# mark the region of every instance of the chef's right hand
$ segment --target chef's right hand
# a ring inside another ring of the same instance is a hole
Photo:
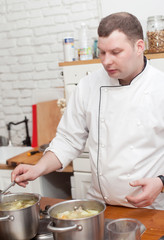
[[[11,175],[11,181],[15,181],[18,185],[25,187],[28,183],[28,181],[32,181],[39,177],[40,176],[44,175],[62,168],[62,164],[61,163],[54,153],[50,151],[47,151],[41,158],[37,164],[33,165],[21,164],[16,167],[13,171]]]
[[[14,181],[19,185],[23,187],[27,187],[25,186],[27,185],[29,181],[35,180],[39,175],[35,165],[19,164],[21,165],[19,165],[12,171],[11,176],[11,181]]]

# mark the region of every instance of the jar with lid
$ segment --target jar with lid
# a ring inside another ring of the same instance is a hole
[[[164,52],[164,16],[160,15],[156,16],[154,16],[148,17],[147,22],[147,39],[148,49],[147,47],[148,53],[155,53]]]

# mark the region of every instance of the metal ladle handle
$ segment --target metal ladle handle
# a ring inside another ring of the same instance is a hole
[[[1,194],[3,194],[11,187],[15,185],[15,181],[13,181],[13,183],[12,181],[8,187],[6,187],[2,192],[1,190]]]

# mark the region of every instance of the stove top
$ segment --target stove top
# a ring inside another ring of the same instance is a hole
[[[48,240],[54,240],[53,235],[54,234],[47,229],[47,225],[49,224],[50,220],[49,218],[43,218],[39,220],[39,227],[37,235],[31,240],[41,240],[39,239]]]

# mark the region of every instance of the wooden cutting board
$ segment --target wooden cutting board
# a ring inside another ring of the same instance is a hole
[[[57,105],[57,100],[54,100],[50,101],[37,103],[37,110],[36,108],[37,114],[37,136],[38,146],[40,146],[44,144],[48,144],[56,135],[56,130],[62,115],[58,106]]]
[[[43,152],[40,152],[30,156],[28,156],[28,153],[33,151],[37,151],[40,149],[36,148],[34,148],[30,151],[28,151],[17,155],[11,158],[6,161],[7,165],[10,166],[14,167],[18,165],[23,163],[24,164],[28,164],[32,165],[37,163],[39,161],[43,154]]]
[[[39,151],[39,148],[35,147],[37,148],[34,148],[30,151],[25,152],[9,159],[6,162],[7,164],[5,168],[4,167],[3,165],[3,169],[10,169],[15,167],[20,164],[28,164],[33,165],[37,163],[39,161],[43,154],[43,152],[40,152],[30,156],[29,157],[28,153],[34,151]],[[73,167],[72,162],[62,171],[65,172],[73,172]]]

